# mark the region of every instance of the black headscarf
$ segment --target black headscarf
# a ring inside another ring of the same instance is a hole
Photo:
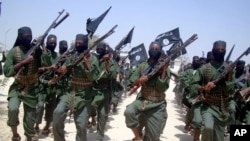
[[[193,56],[192,67],[194,70],[198,69],[199,68],[201,64],[200,65],[200,60],[199,56]]]
[[[13,47],[15,47],[21,45],[28,49],[30,48],[30,44],[32,39],[32,33],[31,28],[26,26],[19,28],[18,31],[18,35]],[[31,37],[26,37],[22,36],[25,34],[30,34],[31,36]]]
[[[81,40],[85,43],[79,45],[75,44],[76,50],[76,51],[80,53],[84,52],[84,50],[88,49],[88,35],[81,34],[77,34],[76,36],[76,40]]]
[[[52,52],[54,52],[57,44],[57,39],[56,35],[52,34],[51,34],[47,37],[46,48],[48,49]],[[54,43],[56,44],[50,44],[49,40],[51,39],[54,38],[56,42]]]
[[[101,58],[106,54],[108,53],[109,48],[107,44],[103,42],[102,42],[98,44],[96,50],[96,51],[100,58]]]
[[[151,46],[154,44],[158,45],[162,50],[162,46],[161,43],[157,41],[153,41],[153,43],[152,41],[149,47],[149,51],[148,51],[150,58],[152,58],[156,60],[157,60],[161,57],[162,51],[160,50],[151,49]]]
[[[241,60],[239,60],[236,65],[235,72],[236,70],[235,77],[237,78],[241,76],[244,72],[245,65],[245,61]]]
[[[218,51],[214,49],[219,46],[226,48],[226,42],[224,41],[219,40],[219,41],[214,42],[212,51],[214,60],[216,60],[218,62],[223,62],[224,60],[224,58],[226,51]]]
[[[65,40],[61,40],[59,43],[59,53],[62,54],[66,51],[67,51],[68,47],[67,41]]]

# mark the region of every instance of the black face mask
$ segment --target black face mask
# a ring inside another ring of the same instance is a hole
[[[106,50],[102,49],[97,49],[96,52],[100,55],[98,56],[102,57],[106,54]]]
[[[149,53],[150,58],[157,60],[159,59],[161,55],[161,51],[159,50],[151,49],[150,48]]]
[[[244,67],[236,67],[235,72],[236,70],[236,78],[237,78],[242,75],[244,71]]]
[[[201,64],[199,63],[201,62],[193,61],[192,64],[192,68],[195,70],[199,68]]]
[[[47,45],[46,48],[52,52],[54,52],[54,51],[56,47],[56,45]]]
[[[226,52],[225,51],[223,52],[219,52],[213,49],[212,51],[213,53],[214,60],[216,60],[218,62],[223,62],[224,61],[224,57]]]
[[[26,48],[30,48],[31,39],[27,39],[29,38],[25,39],[22,39],[21,41],[21,45],[22,45]]]
[[[62,54],[67,51],[67,47],[60,47],[59,49],[59,53]]]
[[[80,53],[82,53],[89,47],[85,45],[78,45],[80,46],[76,46],[76,51]]]

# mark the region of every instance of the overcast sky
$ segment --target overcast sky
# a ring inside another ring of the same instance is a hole
[[[153,0],[67,0],[0,0],[2,3],[1,7],[0,26],[0,42],[7,45],[8,49],[12,47],[17,36],[17,29],[23,26],[28,26],[32,28],[33,38],[43,34],[54,19],[58,16],[58,12],[64,9],[71,15],[60,25],[56,29],[52,29],[51,34],[57,34],[58,40],[66,40],[70,43],[74,39],[76,34],[81,33],[86,34],[86,22],[87,18],[95,18],[101,14],[112,5],[112,8],[108,14],[99,26],[95,34],[100,36],[107,32],[112,27],[117,24],[116,32],[106,40],[112,47],[116,46],[119,42],[129,31],[135,25],[132,43],[123,50],[128,51],[133,47],[138,45],[144,43],[147,49],[151,41],[155,39],[157,35],[173,29],[179,27],[181,37],[184,41],[195,33],[198,34],[198,38],[194,43],[187,47],[188,55],[190,58],[195,55],[202,56],[202,51],[207,52],[211,50],[213,42],[217,40],[223,40],[227,42],[227,51],[235,44],[236,45],[231,60],[235,59],[250,46],[250,17],[249,0]],[[242,58],[250,64],[250,56]],[[167,46],[164,50],[168,50]]]

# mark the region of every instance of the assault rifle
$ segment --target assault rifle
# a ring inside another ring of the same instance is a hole
[[[240,86],[241,87],[245,86],[243,85],[245,84],[241,81],[248,79],[249,79],[250,75],[250,74],[245,74],[241,76],[234,81],[234,84],[236,84]]]
[[[218,73],[220,74],[215,78],[216,79],[211,82],[214,82],[215,84],[227,75],[228,73],[229,72],[233,70],[239,60],[245,55],[247,56],[250,52],[250,47],[248,47],[236,60],[225,67],[222,72]]]
[[[36,39],[32,41],[31,47],[25,55],[25,59],[29,57],[30,55],[34,55],[36,50],[39,49],[42,44],[43,44],[44,40],[52,28],[54,28],[54,29],[66,19],[69,15],[68,11],[57,23],[57,21],[63,13],[65,10],[63,9],[60,13],[59,11],[59,15],[57,17],[48,28],[45,32],[40,38],[36,40]],[[23,70],[24,70],[25,66],[23,66],[23,67],[19,69],[15,76],[16,79]]]
[[[197,39],[198,39],[197,34],[193,34],[189,39],[185,41],[182,45],[171,52],[170,55],[167,56],[164,60],[160,61],[156,64],[154,66],[150,71],[147,67],[143,72],[145,72],[141,75],[146,76],[147,76],[148,80],[149,79],[153,76],[162,68],[167,64],[170,62],[171,58],[177,54],[190,44]],[[144,85],[139,83],[134,83],[132,86],[132,88],[129,93],[129,95],[130,95],[136,91],[141,85]],[[147,70],[149,71],[144,71]]]
[[[233,70],[239,60],[245,55],[247,56],[250,52],[250,47],[248,47],[235,61],[229,64],[225,67],[224,66],[218,69],[217,72],[219,72],[219,73],[214,80],[211,81],[215,84],[217,83],[226,76],[229,72]],[[203,95],[200,95],[196,97],[195,100],[194,99],[192,103],[196,103],[199,99],[200,101],[200,98],[204,98]],[[201,86],[203,87],[200,87],[198,91],[203,92],[201,93],[206,93],[205,88],[205,86]],[[239,79],[238,81],[240,81]]]
[[[47,67],[42,67],[40,68],[40,72],[44,73],[42,74],[41,76],[45,73],[44,72],[51,70],[51,71],[56,70],[59,66],[59,64],[61,64],[65,62],[67,58],[68,57],[73,54],[75,53],[75,46],[72,46],[72,47],[63,53],[62,55],[55,59],[54,63],[51,65]]]
[[[79,55],[79,57],[74,61],[70,64],[66,66],[67,70],[70,70],[80,62],[81,62],[85,55],[86,55],[98,44],[108,37],[115,32],[114,29],[119,25],[116,25],[111,29],[104,35],[95,41],[89,48]],[[50,81],[51,84],[54,84],[64,76],[66,74],[58,74],[60,75],[55,75]]]

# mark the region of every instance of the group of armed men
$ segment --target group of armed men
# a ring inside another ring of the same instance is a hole
[[[250,82],[249,76],[250,71],[249,67],[244,60],[240,60],[233,62],[229,60],[223,60],[226,52],[226,42],[222,41],[216,41],[213,46],[213,49],[207,53],[207,57],[192,56],[192,62],[185,65],[182,64],[178,72],[178,77],[175,81],[176,85],[173,90],[175,94],[177,102],[181,107],[185,106],[187,110],[185,118],[185,125],[184,129],[188,132],[191,131],[193,134],[193,140],[195,141],[200,140],[200,134],[202,141],[223,141],[225,136],[230,135],[230,125],[250,125],[250,96],[249,92]],[[233,68],[225,76],[222,80],[220,80],[215,84],[213,84],[219,74],[231,63],[235,64]]]
[[[54,141],[65,141],[64,123],[68,115],[73,117],[76,128],[76,141],[87,141],[87,128],[96,124],[95,117],[97,114],[97,123],[96,140],[103,140],[106,125],[111,105],[115,108],[122,93],[123,89],[117,78],[117,74],[119,74],[120,57],[113,55],[112,48],[105,43],[99,43],[96,48],[96,53],[84,53],[88,49],[89,35],[77,34],[75,38],[75,47],[74,51],[68,51],[67,41],[63,40],[59,42],[59,54],[55,52],[57,41],[56,35],[49,34],[46,41],[40,48],[36,48],[32,54],[27,54],[32,47],[32,31],[30,27],[20,27],[18,31],[17,39],[12,49],[8,52],[6,60],[3,67],[3,72],[6,77],[16,77],[9,89],[8,99],[8,119],[7,123],[13,133],[12,141],[20,141],[21,137],[18,133],[17,127],[19,123],[19,105],[23,102],[24,113],[23,122],[24,133],[27,141],[35,141],[39,140],[39,125],[42,121],[43,113],[46,121],[45,126],[42,130],[43,135],[51,132],[50,125],[52,129]],[[183,96],[183,101],[187,100],[190,105],[186,123],[188,128],[192,126],[198,133],[201,132],[201,139],[204,141],[222,141],[224,138],[224,131],[229,122],[234,122],[238,120],[237,109],[242,104],[249,108],[245,100],[239,100],[235,98],[234,92],[248,86],[249,82],[245,79],[246,85],[237,85],[234,80],[243,75],[244,61],[239,61],[236,67],[236,71],[232,70],[222,79],[216,83],[212,81],[218,73],[217,69],[228,64],[224,62],[224,56],[226,52],[226,43],[223,41],[216,41],[213,45],[212,52],[213,58],[205,64],[201,65],[198,57],[194,57],[192,66],[180,74],[179,81],[182,87],[178,85],[178,91],[184,91]],[[132,69],[128,76],[128,81],[125,87],[130,88],[142,87],[135,100],[127,106],[124,112],[126,126],[131,129],[134,135],[133,141],[159,141],[167,120],[167,116],[165,93],[169,86],[171,74],[168,62],[158,72],[151,77],[142,74],[155,66],[159,62],[166,58],[166,54],[162,50],[162,46],[160,42],[156,41],[152,41],[148,49],[149,58]],[[190,102],[191,97],[195,99],[197,96],[201,99],[196,102]],[[84,55],[79,62],[72,66],[73,62],[79,59],[83,53]],[[249,110],[247,118],[246,124],[249,124]],[[195,137],[196,141],[200,137]]]

